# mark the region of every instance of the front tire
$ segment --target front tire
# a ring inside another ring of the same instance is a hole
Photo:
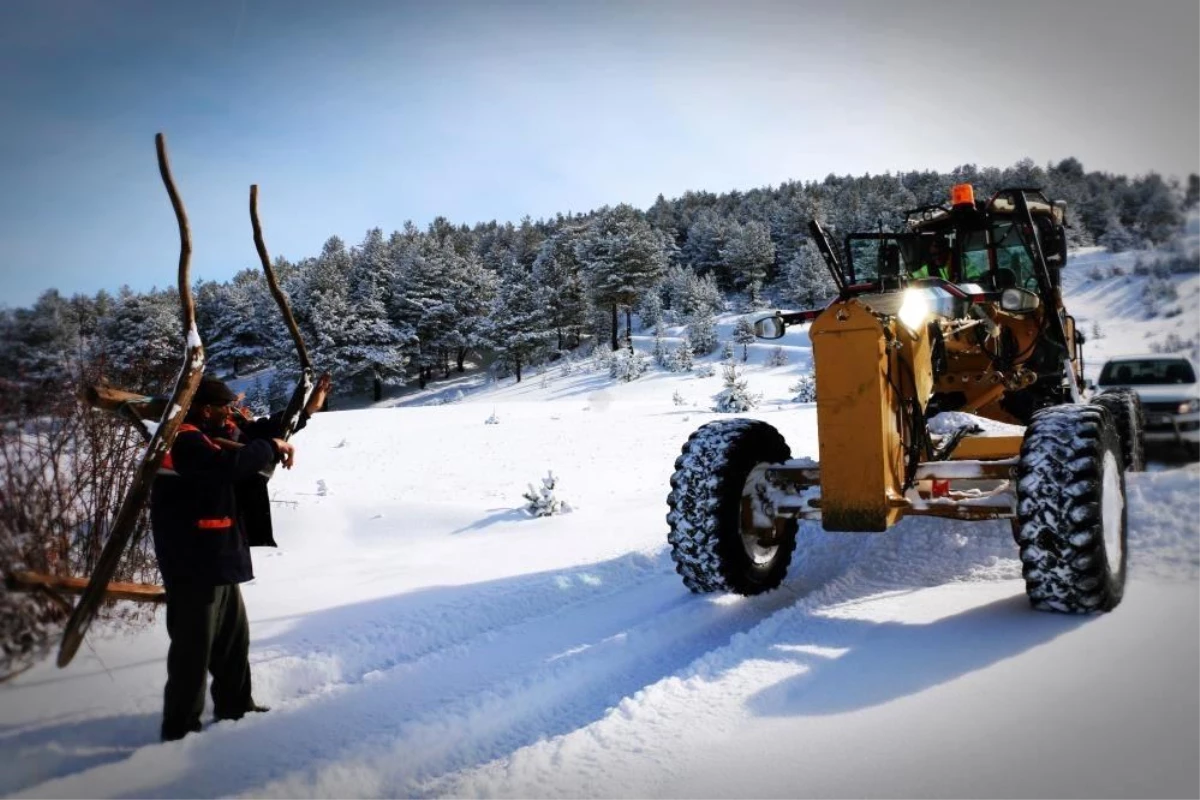
[[[752,596],[779,587],[787,572],[796,543],[797,521],[788,520],[783,534],[769,546],[763,546],[752,531],[742,531],[742,495],[753,472],[762,465],[787,461],[791,452],[782,436],[771,425],[751,419],[727,419],[706,424],[693,433],[677,458],[667,502],[670,510],[667,516],[672,557],[685,585],[693,592],[727,591]]]
[[[1070,613],[1110,611],[1122,600],[1126,574],[1126,517],[1123,451],[1111,415],[1104,407],[1096,405],[1061,405],[1036,412],[1025,434],[1017,467],[1017,520],[1014,528],[1030,602],[1036,609]]]

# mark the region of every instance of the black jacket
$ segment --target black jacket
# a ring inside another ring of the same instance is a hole
[[[276,546],[272,535],[267,480],[279,456],[271,440],[278,436],[278,415],[206,432],[186,423],[182,426],[169,455],[152,487],[150,510],[155,550],[163,582],[168,591],[174,586],[210,586],[240,583],[254,579],[249,545]],[[224,449],[213,440],[218,437],[244,443],[242,448]]]

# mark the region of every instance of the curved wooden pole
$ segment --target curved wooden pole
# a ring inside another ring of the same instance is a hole
[[[257,207],[258,185],[250,186],[250,212],[254,241],[269,288],[281,311],[296,348],[302,370],[311,369],[311,363],[299,329],[289,305],[286,295],[282,292],[271,264],[264,240]]]
[[[116,571],[134,529],[155,477],[192,402],[204,370],[204,350],[195,322],[195,307],[190,285],[191,238],[186,212],[172,177],[163,134],[156,135],[156,149],[160,173],[175,212],[180,234],[180,252],[178,266],[178,286],[185,343],[184,361],[158,427],[150,440],[134,478],[111,527],[109,536],[79,602],[67,622],[57,657],[57,667],[65,667],[73,658],[107,594],[109,582]]]

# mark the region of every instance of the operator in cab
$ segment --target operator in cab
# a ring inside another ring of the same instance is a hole
[[[926,257],[922,265],[911,273],[912,279],[939,278],[947,281],[951,280],[951,257],[949,242],[943,236],[935,236],[930,242]]]

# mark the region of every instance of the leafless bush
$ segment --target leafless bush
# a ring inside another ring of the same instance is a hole
[[[7,576],[22,570],[58,575],[89,576],[107,539],[108,526],[115,516],[145,447],[134,427],[110,414],[85,407],[75,398],[77,381],[68,381],[55,393],[38,392],[12,384],[0,388],[0,572]],[[30,593],[4,590],[0,597],[0,681],[44,656],[57,639],[72,603],[49,589]],[[148,515],[144,510],[115,580],[156,583],[159,577],[149,534]],[[109,603],[100,618],[137,625],[152,619],[152,609],[125,603]]]

